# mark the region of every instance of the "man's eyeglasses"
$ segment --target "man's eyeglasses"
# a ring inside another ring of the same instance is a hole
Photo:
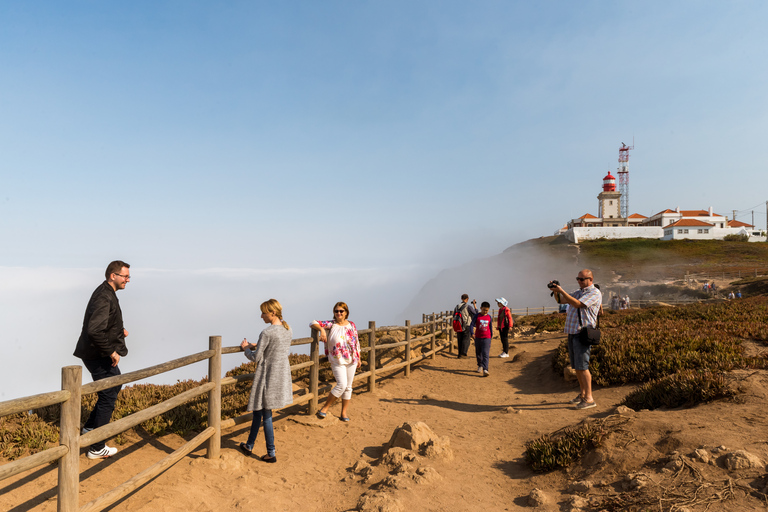
[[[588,278],[577,277],[576,280],[580,282],[585,281],[590,279],[592,278],[586,277]]]
[[[130,274],[128,275],[123,275],[114,273],[116,274],[114,275],[121,277],[125,279],[130,280],[131,278]]]

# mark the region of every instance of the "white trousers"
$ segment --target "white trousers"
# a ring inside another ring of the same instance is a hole
[[[332,388],[331,393],[336,397],[345,400],[351,399],[352,395],[354,377],[357,367],[357,363],[354,362],[347,365],[336,365],[332,364],[331,367],[333,373],[337,384]]]

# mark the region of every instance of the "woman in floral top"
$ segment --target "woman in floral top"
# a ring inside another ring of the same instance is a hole
[[[331,321],[319,321],[313,320],[310,326],[313,330],[319,331],[319,340],[325,342],[325,353],[330,363],[336,382],[325,404],[317,414],[320,419],[325,418],[329,409],[339,397],[342,401],[341,421],[349,422],[348,405],[352,395],[352,389],[355,372],[360,360],[360,348],[358,336],[355,324],[348,320],[349,312],[348,306],[343,302],[337,302],[333,309],[335,319]],[[330,332],[326,333],[327,328]]]

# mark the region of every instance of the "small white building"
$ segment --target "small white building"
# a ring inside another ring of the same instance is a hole
[[[664,229],[664,236],[660,239],[664,240],[687,239],[712,239],[713,235],[712,231],[719,228],[715,228],[713,224],[695,219],[681,219],[665,226]]]

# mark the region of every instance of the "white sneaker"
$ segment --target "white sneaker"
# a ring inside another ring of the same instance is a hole
[[[477,372],[479,373],[483,373],[483,368],[479,366],[478,365]]]
[[[483,376],[488,378],[489,374],[488,370],[483,370]]]
[[[108,458],[112,456],[118,452],[117,448],[109,447],[105,445],[104,448],[98,451],[90,450],[87,453],[87,457],[90,459],[103,459]]]
[[[504,352],[502,352],[499,356],[499,358],[507,358],[509,357],[508,353]]]

